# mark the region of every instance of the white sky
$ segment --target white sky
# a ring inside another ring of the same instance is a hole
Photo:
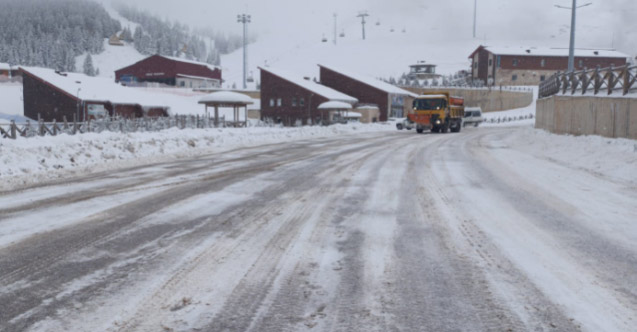
[[[473,0],[325,0],[317,1],[295,0],[126,0],[128,4],[147,10],[161,17],[179,21],[193,26],[210,27],[234,33],[241,33],[241,25],[236,22],[236,15],[240,13],[252,14],[252,22],[249,26],[250,32],[262,36],[273,35],[292,39],[316,37],[325,34],[328,38],[333,32],[333,12],[339,13],[339,30],[360,34],[360,21],[355,17],[360,10],[367,10],[370,15],[369,20],[371,24],[379,21],[388,27],[404,28],[430,34],[436,34],[443,38],[464,38],[472,36]],[[572,0],[478,0],[478,38],[483,39],[536,41],[533,46],[551,46],[555,44],[567,46],[570,22],[570,10],[554,8],[555,4],[570,6]],[[629,54],[637,54],[637,21],[637,0],[591,0],[593,4],[578,11],[577,34],[577,47],[617,48]],[[583,4],[589,2],[581,0],[577,4]],[[544,41],[548,45],[538,45]]]

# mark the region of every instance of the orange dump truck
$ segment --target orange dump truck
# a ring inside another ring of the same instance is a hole
[[[408,114],[408,119],[415,124],[417,132],[421,133],[425,130],[430,130],[433,132],[440,132],[445,133],[449,130],[453,132],[460,132],[462,125],[462,118],[464,114],[464,98],[450,96],[448,92],[437,92],[435,93],[428,93],[421,95],[414,99],[412,108]]]

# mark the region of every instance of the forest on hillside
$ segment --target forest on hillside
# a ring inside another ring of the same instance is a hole
[[[75,71],[75,57],[87,52],[95,54],[102,52],[104,39],[119,31],[121,27],[119,22],[111,18],[102,6],[94,2],[79,0],[0,0],[0,61],[14,65],[38,66],[52,68],[65,71]]]
[[[242,36],[230,35],[211,29],[202,29],[192,32],[187,25],[160,19],[135,8],[122,4],[116,4],[116,9],[124,18],[139,24],[132,32],[128,26],[123,28],[120,22],[112,18],[101,4],[92,1],[80,0],[0,0],[0,62],[16,65],[45,67],[63,71],[83,71],[88,74],[95,74],[91,64],[85,63],[83,68],[76,68],[76,57],[85,53],[98,54],[104,51],[104,39],[118,33],[121,39],[132,44],[141,53],[146,55],[157,54],[182,57],[218,65],[220,64],[220,55],[232,52],[242,46]]]
[[[191,33],[189,26],[176,22],[171,22],[167,20],[162,20],[155,16],[133,7],[120,2],[115,5],[116,11],[125,18],[140,25],[131,31],[125,26],[124,31],[125,40],[133,40],[135,47],[141,54],[158,54],[170,56],[182,56],[188,59],[211,63],[216,65],[220,65],[220,55],[229,53],[242,46],[242,36],[236,35],[231,35],[211,29],[199,29]]]

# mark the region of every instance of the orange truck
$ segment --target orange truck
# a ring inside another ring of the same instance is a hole
[[[452,132],[460,132],[462,125],[462,118],[464,115],[464,98],[450,96],[449,92],[437,92],[435,93],[426,93],[415,98],[413,102],[412,108],[408,114],[409,121],[414,123],[417,133],[421,133],[425,130],[429,130],[436,133],[438,132],[445,133],[450,130]]]

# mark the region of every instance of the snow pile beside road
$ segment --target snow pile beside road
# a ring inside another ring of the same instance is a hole
[[[518,151],[543,158],[571,168],[584,170],[592,174],[606,177],[622,183],[637,185],[637,141],[628,139],[616,138],[609,138],[598,136],[581,136],[559,135],[529,127],[519,129],[513,134],[509,136],[505,144]]]
[[[170,160],[243,147],[284,142],[295,140],[374,131],[394,131],[396,127],[380,124],[349,124],[324,127],[275,128],[267,127],[203,129],[193,130],[180,130],[175,128],[159,132],[147,133],[131,133],[125,134],[105,132],[100,134],[66,135],[47,137],[20,138],[16,140],[0,139],[0,190],[4,190],[17,186],[28,185],[43,181],[77,175]]]

